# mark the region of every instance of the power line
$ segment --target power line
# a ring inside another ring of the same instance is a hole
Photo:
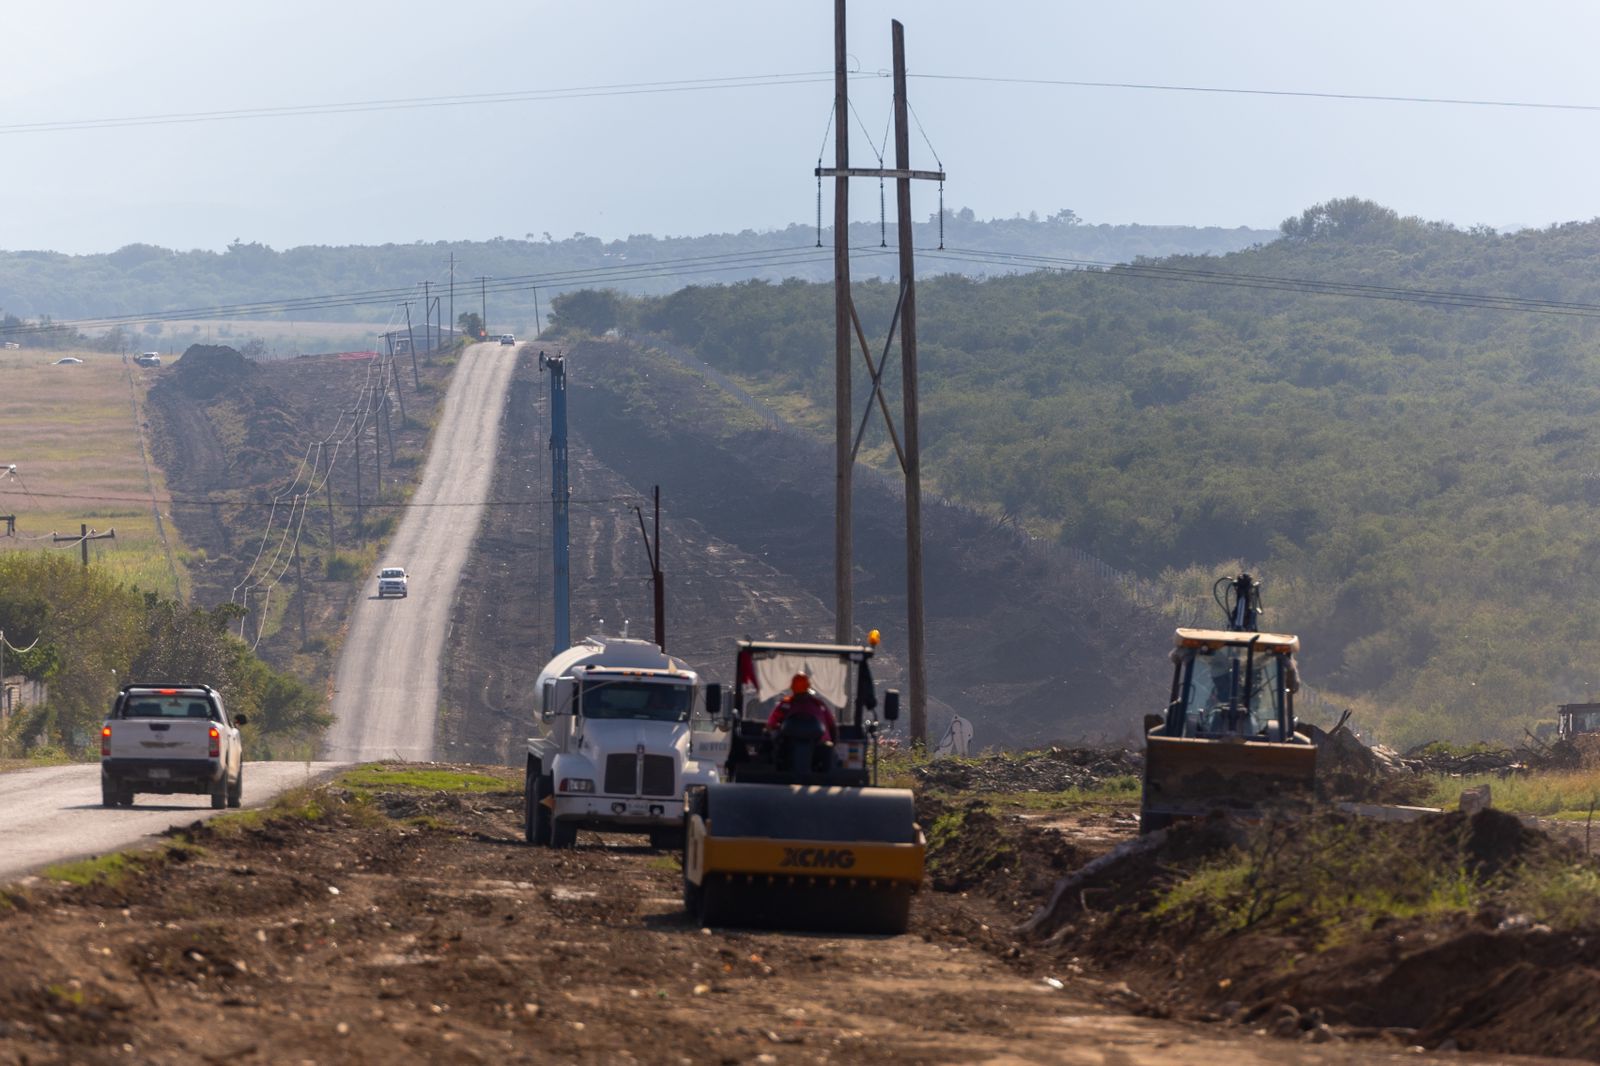
[[[327,103],[53,121],[0,125],[0,135],[10,135],[275,118],[408,110],[620,96],[776,87],[830,81],[833,73],[813,71],[644,82],[607,84],[425,97],[409,97]],[[856,73],[857,78],[875,76]]]
[[[1592,112],[1600,111],[1600,105],[1468,98],[1350,93],[1172,84],[1075,80],[953,74],[913,73],[908,77],[945,81],[1083,88],[1101,88],[1149,91],[1373,102]]]

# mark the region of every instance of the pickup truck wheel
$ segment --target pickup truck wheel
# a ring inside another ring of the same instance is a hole
[[[216,809],[222,809],[226,806],[229,788],[226,773],[212,786],[210,793],[211,808]]]
[[[116,785],[109,776],[103,774],[101,779],[102,793],[101,803],[103,807],[114,807],[118,800],[118,791]]]
[[[536,775],[531,765],[528,772],[528,788],[524,791],[528,798],[528,810],[526,814],[528,842],[536,846],[550,846],[552,839],[552,811],[542,801],[553,794],[553,779],[546,775]]]
[[[227,806],[231,808],[240,808],[242,804],[242,794],[243,770],[241,765],[237,775],[227,792]]]
[[[119,806],[126,807],[133,807],[135,794],[132,784],[123,783],[116,786],[116,801]]]

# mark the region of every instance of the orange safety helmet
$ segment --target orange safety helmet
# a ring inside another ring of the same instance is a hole
[[[810,688],[810,682],[808,676],[802,673],[797,673],[792,678],[790,687],[793,694],[797,695],[808,692]]]

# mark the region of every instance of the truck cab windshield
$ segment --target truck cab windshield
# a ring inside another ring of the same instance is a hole
[[[624,719],[673,722],[688,720],[692,706],[694,690],[689,685],[634,681],[598,681],[584,683],[581,692],[581,715],[590,719]]]

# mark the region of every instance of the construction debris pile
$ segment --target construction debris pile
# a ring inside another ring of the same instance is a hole
[[[1570,770],[1596,765],[1595,757],[1600,754],[1600,747],[1591,742],[1600,738],[1586,735],[1547,742],[1529,735],[1525,744],[1512,748],[1494,748],[1483,745],[1461,748],[1435,743],[1423,744],[1409,750],[1400,757],[1401,764],[1414,772],[1464,777],[1476,775],[1495,774],[1502,777],[1533,771]]]
[[[1102,787],[1112,779],[1140,775],[1143,758],[1136,751],[1053,747],[1047,750],[1020,755],[992,754],[970,759],[938,759],[913,769],[918,786],[960,791],[999,792],[1059,792],[1071,789],[1094,789]]]

